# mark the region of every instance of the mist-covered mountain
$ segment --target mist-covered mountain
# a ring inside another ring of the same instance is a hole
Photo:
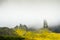
[[[36,31],[36,29],[32,27],[29,28],[25,25],[21,25],[20,23],[20,25],[13,28],[3,27],[0,27],[0,36],[15,36],[14,31],[13,29],[19,28],[22,29],[29,31]],[[52,26],[47,28],[53,32],[58,33],[60,33],[60,25],[56,26]],[[41,28],[40,27],[40,29],[41,29]]]
[[[58,33],[60,33],[60,25],[56,25],[58,26],[53,26],[49,28],[51,31]]]

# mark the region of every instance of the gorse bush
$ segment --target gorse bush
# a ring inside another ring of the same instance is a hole
[[[25,38],[25,40],[60,40],[60,34],[58,33],[54,33],[47,29],[39,30],[38,31],[38,32],[26,31],[21,29],[20,31],[20,29],[16,29],[15,31],[17,35],[21,36]]]

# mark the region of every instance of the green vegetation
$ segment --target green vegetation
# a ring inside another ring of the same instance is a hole
[[[0,40],[24,40],[24,38],[20,37],[15,36],[17,37],[11,36],[0,36]]]
[[[48,27],[48,26],[45,20],[45,23],[44,23],[43,28],[39,29],[39,31],[38,31],[37,30],[31,27],[31,28],[28,28],[26,25],[22,25],[21,23],[20,25],[16,25],[14,28],[8,28],[8,27],[0,27],[0,40],[24,40],[25,39],[25,37],[19,36],[19,35],[24,34],[28,38],[28,36],[33,37],[31,36],[32,34],[30,32],[34,32],[37,31],[39,33],[43,32],[45,34],[45,31],[41,31],[41,30],[44,30],[46,27],[48,30],[51,30],[47,32],[50,32],[50,31],[56,32],[56,33],[60,33],[60,26],[56,26],[56,27]],[[15,30],[17,33],[15,33]],[[23,33],[26,32],[26,34]],[[19,29],[19,31],[17,29]],[[22,31],[20,31],[22,29]],[[28,31],[27,33],[26,31]],[[17,33],[19,33],[17,34]],[[41,35],[39,34],[41,36]],[[40,31],[40,32],[39,31]],[[34,33],[35,34],[35,33]],[[19,34],[19,35],[18,35]],[[38,34],[37,34],[38,35]],[[26,35],[27,35],[27,36]],[[42,36],[43,37],[43,36]],[[40,39],[40,38],[39,39]]]

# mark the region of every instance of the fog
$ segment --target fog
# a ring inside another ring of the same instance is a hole
[[[34,26],[39,25],[39,27],[42,27],[44,19],[45,20],[47,20],[49,26],[50,25],[58,25],[60,23],[59,19],[60,21],[60,0],[0,0],[0,25],[1,27],[5,26],[10,27],[14,27],[16,25],[21,24],[25,24],[29,26],[30,24],[30,26]]]

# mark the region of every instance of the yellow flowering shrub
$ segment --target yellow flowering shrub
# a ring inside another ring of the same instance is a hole
[[[60,40],[60,33],[54,33],[48,30],[49,29],[37,30],[40,32],[36,32],[28,31],[20,29],[16,29],[15,31],[17,35],[18,34],[20,36],[24,36],[25,40]]]
[[[15,32],[17,35],[22,36],[23,36],[26,31],[22,29],[16,29]]]

